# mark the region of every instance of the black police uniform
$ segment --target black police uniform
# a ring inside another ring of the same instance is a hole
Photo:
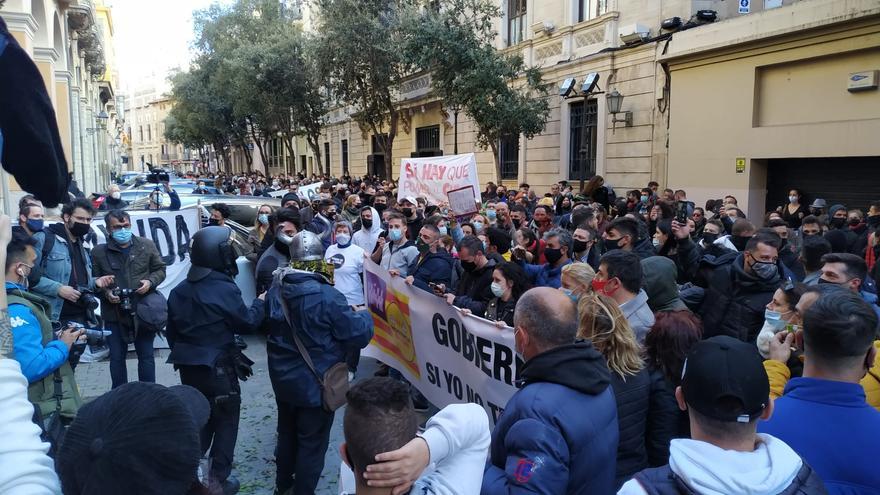
[[[194,235],[191,253],[192,266],[185,280],[172,291],[168,303],[167,338],[172,350],[168,359],[180,372],[182,383],[200,390],[212,405],[211,417],[201,434],[203,452],[211,445],[212,475],[221,483],[229,478],[237,435],[241,400],[239,378],[245,379],[249,376],[251,363],[237,348],[233,339],[234,333],[252,333],[263,321],[265,309],[263,301],[256,298],[249,309],[244,305],[241,294],[233,279],[236,273],[235,256],[229,241],[230,228],[217,226],[204,228]]]

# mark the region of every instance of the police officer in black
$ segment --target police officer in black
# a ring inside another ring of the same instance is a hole
[[[243,355],[233,341],[234,333],[251,333],[263,322],[265,293],[254,300],[250,308],[245,306],[239,289],[232,278],[237,274],[236,257],[232,244],[233,231],[229,227],[211,226],[199,230],[193,237],[191,252],[192,265],[185,280],[172,290],[168,303],[167,339],[172,350],[168,360],[180,373],[182,383],[200,390],[212,404],[211,418],[200,434],[203,452],[211,447],[211,475],[223,488],[225,495],[238,492],[239,482],[230,475],[238,428],[241,401],[239,379],[245,380],[251,374],[250,365],[254,363]]]

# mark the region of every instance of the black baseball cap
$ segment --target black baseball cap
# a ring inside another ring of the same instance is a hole
[[[75,419],[68,429],[58,453],[57,469],[65,494],[109,495],[123,493],[129,486],[139,493],[185,494],[197,479],[197,470],[202,454],[200,443],[200,431],[210,418],[210,404],[200,391],[185,385],[167,387],[153,383],[133,382],[121,386],[101,396],[80,408]]]
[[[716,336],[697,343],[688,354],[684,364],[682,379],[682,390],[685,402],[692,408],[706,417],[722,421],[747,423],[759,417],[768,405],[770,389],[768,377],[763,365],[763,361],[755,346],[728,336]]]

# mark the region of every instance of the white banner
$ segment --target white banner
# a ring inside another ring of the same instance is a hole
[[[370,345],[361,354],[378,359],[401,372],[429,401],[441,408],[449,404],[470,402],[479,404],[485,408],[494,425],[510,397],[516,392],[517,370],[524,364],[514,351],[514,331],[508,327],[500,329],[492,322],[472,316],[464,316],[442,298],[406,284],[402,278],[389,276],[388,272],[367,259],[364,264],[366,301],[374,320],[374,337]]]
[[[161,256],[166,265],[166,277],[163,283],[159,285],[158,289],[167,299],[171,290],[184,280],[191,265],[190,261],[189,252],[192,237],[200,227],[200,220],[198,208],[188,208],[177,211],[127,211],[130,215],[133,234],[142,237],[150,239],[155,242]],[[96,218],[91,222],[92,231],[95,237],[89,239],[93,246],[106,242],[107,234],[104,218]]]
[[[310,201],[319,194],[322,182],[318,182],[311,184],[297,187],[297,193],[300,199],[304,199]],[[280,198],[288,193],[288,189],[283,189],[269,193],[270,197]]]
[[[401,159],[401,167],[399,175],[398,202],[408,196],[428,198],[429,204],[440,204],[447,201],[447,192],[467,186],[473,186],[475,202],[480,202],[480,188],[476,164],[475,153],[468,154],[421,158],[407,158]]]

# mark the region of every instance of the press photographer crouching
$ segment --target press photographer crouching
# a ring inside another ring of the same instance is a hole
[[[29,277],[33,272],[36,261],[35,241],[25,235],[15,234],[6,248],[5,281],[10,322],[14,341],[13,356],[20,364],[22,373],[28,380],[28,400],[35,405],[35,422],[44,430],[44,440],[48,440],[54,449],[60,441],[64,426],[73,419],[82,403],[69,361],[71,347],[83,336],[83,330],[67,327],[56,332],[50,319],[51,307],[47,300],[28,291]]]
[[[101,295],[103,302],[101,312],[106,328],[113,332],[107,337],[110,353],[110,369],[112,388],[116,388],[128,382],[126,363],[128,344],[134,343],[138,361],[138,380],[144,382],[155,382],[155,368],[153,342],[157,332],[162,332],[167,318],[167,305],[165,299],[156,289],[166,278],[166,269],[156,246],[152,240],[133,235],[130,217],[126,211],[116,209],[109,212],[104,219],[108,235],[107,242],[99,245],[92,250],[93,270],[96,277],[112,275],[116,283],[103,289]]]

